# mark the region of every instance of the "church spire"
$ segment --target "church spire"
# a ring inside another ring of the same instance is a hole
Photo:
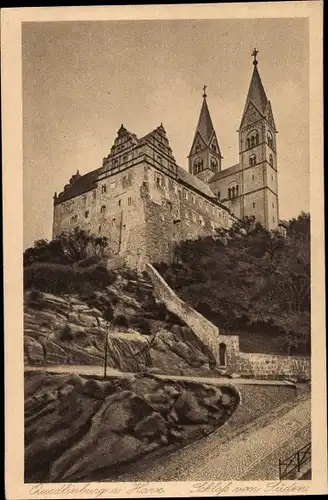
[[[193,141],[188,159],[189,165],[189,172],[199,177],[202,181],[207,182],[213,174],[221,171],[221,164],[222,156],[207,103],[206,85],[204,85],[202,94],[203,100],[201,109]]]
[[[207,86],[204,85],[203,90],[203,101],[201,110],[196,130],[196,135],[198,131],[199,132],[204,141],[208,144],[214,131],[214,128],[210,114],[207,104],[206,98],[207,98],[206,90]]]
[[[260,76],[257,67],[258,66],[257,55],[259,51],[254,48],[252,55],[254,59],[253,62],[254,68],[249,88],[244,111],[245,113],[250,102],[252,102],[261,113],[264,114],[268,101]]]

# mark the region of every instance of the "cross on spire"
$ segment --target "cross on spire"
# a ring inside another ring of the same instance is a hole
[[[258,62],[256,58],[259,51],[254,48],[253,53],[251,55],[254,57],[253,64],[256,65],[258,64]]]
[[[206,98],[207,97],[206,90],[207,86],[205,85],[204,84],[203,91],[203,98]]]

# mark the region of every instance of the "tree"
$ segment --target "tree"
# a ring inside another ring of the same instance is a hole
[[[252,217],[248,217],[234,224],[228,229],[220,228],[214,236],[185,241],[176,246],[175,255],[175,264],[157,266],[164,277],[183,299],[190,303],[226,333],[241,328],[247,330],[261,324],[275,329],[277,335],[281,336],[287,350],[304,345],[309,347],[310,343],[310,215],[304,213],[290,221],[286,238],[277,231],[268,231]]]

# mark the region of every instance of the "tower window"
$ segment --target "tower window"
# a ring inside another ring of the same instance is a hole
[[[212,149],[215,153],[217,149],[216,150],[216,146],[214,142],[212,145]]]
[[[89,216],[89,210],[87,211],[85,211],[85,218],[88,218]]]
[[[270,132],[268,132],[267,137],[267,142],[270,148],[273,149],[273,140],[272,136]]]
[[[211,169],[215,172],[217,172],[217,165],[218,167],[217,161],[213,158],[211,158]]]
[[[130,197],[128,197],[128,206],[131,206],[132,202],[132,198]]]
[[[118,206],[121,207],[121,200],[118,201]]]
[[[248,136],[246,140],[247,144],[247,149],[249,149],[258,145],[259,143],[259,136],[257,131],[252,131]]]
[[[232,189],[228,188],[228,197],[230,200],[231,196],[231,190]]]
[[[235,197],[235,187],[232,187],[232,197]]]
[[[273,157],[271,153],[269,156],[269,162],[272,167],[273,167]]]
[[[253,202],[253,208],[255,208],[255,202]]]
[[[257,162],[256,155],[254,154],[250,156],[249,159],[249,166],[253,166],[256,165]]]

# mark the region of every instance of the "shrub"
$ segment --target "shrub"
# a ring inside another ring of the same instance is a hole
[[[95,289],[101,289],[114,282],[117,276],[113,273],[109,272],[105,267],[98,265],[91,267],[78,269],[68,265],[53,263],[40,263],[34,263],[24,268],[24,285],[25,289],[36,289],[40,291],[57,294],[78,293],[91,293]]]
[[[152,334],[152,326],[150,322],[146,319],[142,317],[134,317],[132,321],[132,326],[143,334],[148,335]]]
[[[93,266],[91,265],[99,264],[101,261],[101,257],[96,255],[91,255],[93,256],[88,257],[77,262],[77,265],[80,267],[84,267],[82,268]]]
[[[128,322],[127,318],[123,315],[120,314],[113,318],[113,321],[112,321],[115,326],[128,327]]]

